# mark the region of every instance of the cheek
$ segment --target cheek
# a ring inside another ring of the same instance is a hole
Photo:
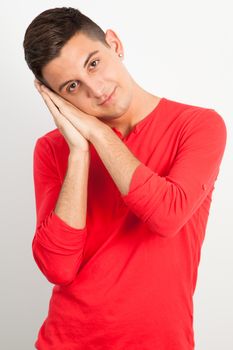
[[[69,102],[82,111],[88,114],[90,114],[94,111],[92,103],[94,103],[84,94],[79,94],[79,96],[69,96]]]
[[[103,82],[110,83],[119,82],[122,80],[124,80],[124,70],[122,66],[117,63],[119,62],[110,61],[112,62],[107,62],[105,66],[101,68],[99,73],[103,80]]]
[[[109,79],[112,81],[116,82],[120,85],[122,85],[124,83],[125,77],[124,70],[123,72],[122,68],[116,67],[115,70],[110,72],[109,75]]]
[[[86,100],[84,92],[83,94],[80,90],[76,93],[75,92],[72,94],[67,94],[67,96],[65,97],[67,100],[68,101],[72,104],[78,108],[80,108],[78,107],[86,104]]]

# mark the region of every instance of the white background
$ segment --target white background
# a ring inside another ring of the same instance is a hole
[[[233,27],[231,1],[198,0],[192,1],[184,0],[142,1],[55,1],[6,1],[1,3],[0,25],[1,35],[0,73],[1,113],[1,212],[1,226],[0,265],[1,271],[0,348],[6,350],[32,350],[39,329],[46,315],[52,286],[40,272],[32,257],[31,246],[35,225],[35,209],[32,170],[32,157],[34,145],[37,138],[56,127],[47,109],[33,84],[33,75],[26,65],[22,45],[25,30],[34,17],[44,10],[52,7],[69,6],[76,7],[99,24],[105,30],[110,28],[116,31],[123,43],[125,50],[124,63],[136,81],[147,90],[159,96],[190,104],[213,108],[222,115],[226,123],[228,134],[227,145],[215,189],[202,253],[196,290],[194,297],[195,307],[194,319],[196,346],[196,350],[233,350],[233,344],[233,250],[232,199],[233,159],[232,155],[233,75],[232,67],[233,57]]]

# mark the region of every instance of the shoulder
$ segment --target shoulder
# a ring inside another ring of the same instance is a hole
[[[223,116],[217,111],[215,109],[208,106],[203,106],[191,104],[186,103],[169,99],[166,99],[166,113],[172,116],[173,119],[176,119],[177,123],[182,130],[192,130],[196,128],[206,128],[206,132],[210,132],[216,130],[220,131],[226,135],[226,125]]]
[[[64,137],[58,129],[58,128],[51,130],[40,136],[36,139],[35,145],[35,149],[39,149],[42,148],[51,152],[55,153],[59,153],[68,150],[68,145]]]
[[[51,130],[45,133],[38,137],[37,141],[40,143],[55,144],[62,142],[64,139],[63,135],[62,135],[58,129],[58,128]]]

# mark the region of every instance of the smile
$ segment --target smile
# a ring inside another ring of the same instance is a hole
[[[102,105],[106,105],[111,102],[113,96],[116,89],[115,87],[113,91],[108,97],[108,98],[101,103],[100,102],[101,107]]]

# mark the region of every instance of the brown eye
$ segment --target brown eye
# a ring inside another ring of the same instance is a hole
[[[68,90],[70,92],[72,92],[74,89],[75,91],[75,89],[78,85],[78,81],[75,81],[69,85]]]
[[[92,61],[90,65],[91,67],[95,68],[97,66],[97,62],[99,62],[98,58],[97,60]]]

